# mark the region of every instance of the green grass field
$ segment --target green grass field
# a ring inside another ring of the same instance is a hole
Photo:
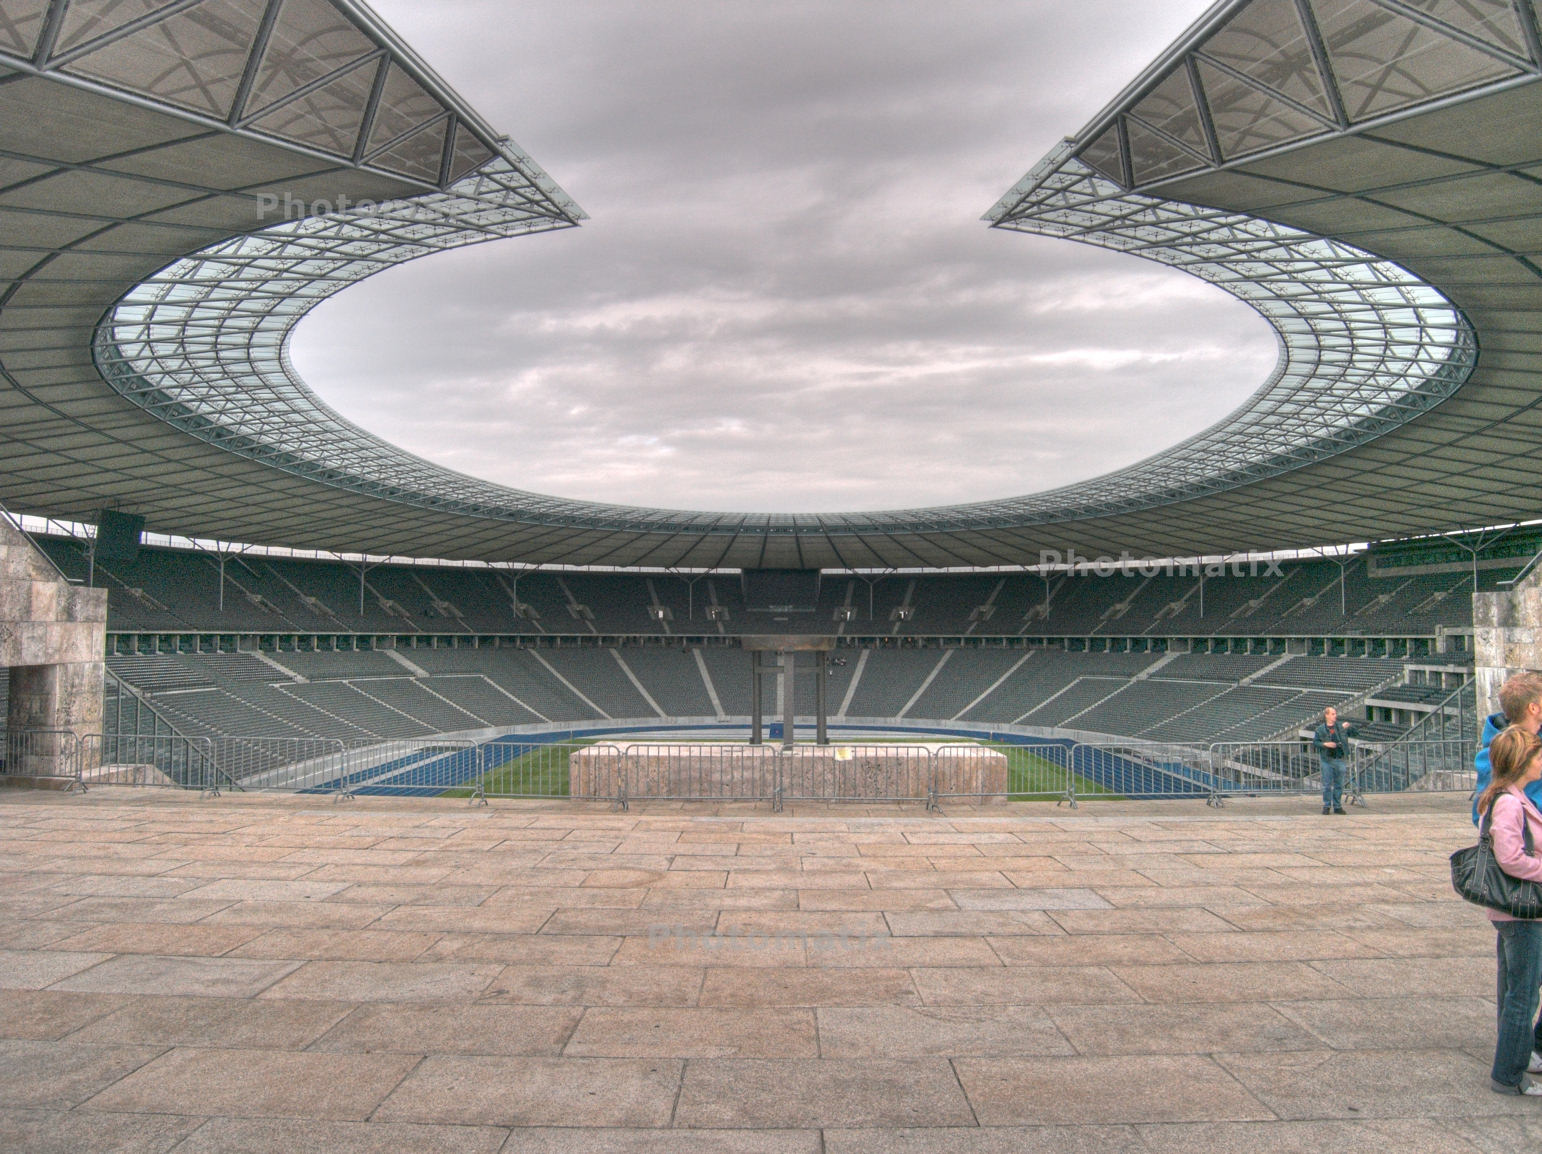
[[[480,785],[485,795],[501,797],[564,797],[569,795],[569,757],[574,749],[608,739],[590,739],[540,746],[495,767],[482,776]],[[1003,743],[979,742],[984,746],[1000,751],[1008,757],[1009,800],[1025,800],[1064,796],[1066,775],[1062,767],[1032,752],[1029,748]],[[1120,796],[1079,775],[1073,775],[1074,792],[1077,799],[1090,798],[1114,799]],[[445,792],[444,797],[471,797],[476,793],[477,783],[470,783]],[[916,739],[893,737],[863,743],[902,743]],[[716,744],[704,739],[695,744]]]

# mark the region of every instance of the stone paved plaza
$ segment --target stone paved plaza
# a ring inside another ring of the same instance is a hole
[[[0,790],[0,1151],[82,1154],[533,1152],[789,1154],[1395,1150],[1512,1153],[1542,1146],[1542,1102],[1496,1096],[1486,1086],[1493,1036],[1493,931],[1450,892],[1446,855],[1473,838],[1462,796],[1380,799],[1346,817],[1321,817],[1309,800],[1018,806],[926,814],[918,808],[643,808],[624,813],[580,805],[227,796],[213,799],[104,787],[83,796]]]

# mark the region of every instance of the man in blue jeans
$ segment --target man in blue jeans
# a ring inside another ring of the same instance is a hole
[[[1345,766],[1349,739],[1357,731],[1350,723],[1339,721],[1335,707],[1324,709],[1323,721],[1314,732],[1313,745],[1318,754],[1321,771],[1323,798],[1323,813],[1343,814],[1342,797],[1345,781]]]

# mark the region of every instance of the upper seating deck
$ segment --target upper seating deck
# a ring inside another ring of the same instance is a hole
[[[1432,636],[1436,629],[1471,626],[1470,573],[1370,576],[1363,556],[1342,567],[1334,561],[1286,561],[1273,573],[1267,563],[1249,563],[1210,577],[1184,571],[1055,574],[1046,580],[1032,573],[825,575],[814,613],[748,613],[737,575],[511,570],[464,566],[369,564],[226,553],[223,571],[215,553],[145,548],[133,562],[98,563],[95,580],[108,591],[110,632],[275,634],[294,633],[453,636],[678,636],[791,632],[856,637],[987,637]],[[73,580],[85,580],[88,566],[80,542],[44,537],[42,546]],[[1483,571],[1479,584],[1491,585],[1497,571]]]

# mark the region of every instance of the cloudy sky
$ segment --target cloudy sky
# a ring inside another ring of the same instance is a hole
[[[1209,0],[949,0],[434,0],[374,0],[377,11],[487,119],[519,142],[592,217],[582,228],[472,247],[399,267],[347,291],[304,321],[293,344],[297,367],[323,398],[360,424],[432,460],[503,484],[576,498],[700,509],[806,512],[897,508],[994,498],[1058,486],[1146,456],[1225,414],[1263,381],[1275,361],[1274,337],[1255,313],[1220,292],[1169,269],[1084,246],[989,229],[978,218],[1059,139],[1076,131],[1207,7]]]

